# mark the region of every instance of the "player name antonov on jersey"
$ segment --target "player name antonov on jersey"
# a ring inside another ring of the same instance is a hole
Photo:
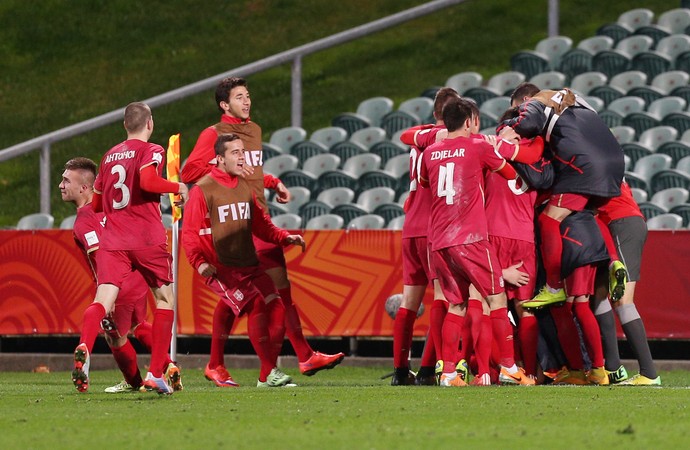
[[[435,160],[456,157],[464,157],[465,149],[461,147],[461,149],[434,151],[431,152],[431,160]]]
[[[127,150],[129,151],[125,151],[111,154],[106,157],[105,163],[109,163],[115,161],[126,159],[131,159],[135,157],[135,153],[137,153],[133,150]]]
[[[222,223],[226,222],[226,219],[231,215],[233,220],[246,220],[250,219],[251,215],[251,210],[249,202],[241,202],[237,203],[222,205],[218,206],[218,213],[219,221]]]

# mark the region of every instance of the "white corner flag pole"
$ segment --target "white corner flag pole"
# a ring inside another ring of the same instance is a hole
[[[172,287],[174,300],[172,334],[170,346],[170,356],[171,360],[176,361],[177,345],[177,331],[178,301],[178,274],[179,244],[178,240],[179,220],[173,222],[172,231],[172,270],[173,280]]]

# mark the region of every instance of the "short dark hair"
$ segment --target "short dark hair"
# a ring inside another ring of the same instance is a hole
[[[451,132],[458,130],[463,126],[467,119],[471,118],[472,114],[471,106],[467,100],[460,98],[451,98],[446,103],[443,109],[442,114],[443,121],[448,131]]]
[[[82,172],[83,182],[91,186],[93,186],[95,179],[97,175],[97,167],[96,163],[92,160],[88,158],[84,157],[78,157],[71,159],[65,163],[65,170],[79,171]]]
[[[511,95],[510,100],[511,100],[511,104],[516,101],[522,103],[522,99],[525,97],[532,97],[540,91],[539,87],[532,83],[527,82],[523,82],[517,86]]]
[[[214,145],[214,149],[216,156],[220,156],[224,155],[225,151],[225,144],[233,141],[241,139],[237,134],[228,133],[230,134],[223,134],[219,135]]]
[[[151,110],[149,106],[142,102],[133,102],[126,106],[124,116],[124,127],[128,133],[132,133],[140,131],[144,128],[147,122],[152,116]]]
[[[245,79],[240,77],[228,77],[220,81],[216,88],[215,93],[215,97],[216,103],[220,111],[222,112],[224,111],[220,106],[220,102],[228,102],[231,91],[236,87],[241,86],[247,87],[247,83]]]
[[[470,109],[471,113],[471,117],[475,117],[479,118],[480,116],[480,112],[479,107],[477,103],[473,98],[469,97],[461,97],[461,99],[467,103],[467,105]]]
[[[435,119],[438,120],[442,118],[442,114],[443,108],[447,101],[451,98],[456,98],[460,97],[458,93],[455,89],[448,87],[443,87],[437,91],[434,100],[434,105],[433,114]]]

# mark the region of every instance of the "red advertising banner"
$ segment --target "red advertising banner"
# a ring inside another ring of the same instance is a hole
[[[384,305],[387,296],[402,292],[401,232],[388,230],[322,231],[306,230],[304,234],[308,247],[304,254],[297,248],[286,249],[286,256],[295,303],[301,312],[305,334],[312,336],[392,336],[393,322],[385,312]],[[20,335],[79,334],[83,311],[93,299],[95,286],[82,255],[74,243],[70,230],[43,230],[39,231],[0,231],[0,335]],[[650,338],[690,339],[690,278],[685,271],[687,256],[690,252],[690,232],[651,231],[644,253],[641,282],[637,285],[636,302]],[[203,279],[191,268],[182,253],[179,266],[178,305],[178,334],[183,335],[209,335],[214,308],[218,300],[205,286]],[[424,314],[415,324],[415,335],[422,336],[428,325],[428,314]],[[246,334],[246,320],[239,320],[233,334]],[[424,303],[432,301],[430,289]]]

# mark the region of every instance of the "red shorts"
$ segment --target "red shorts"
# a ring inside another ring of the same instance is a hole
[[[113,251],[101,249],[98,267],[98,284],[112,284],[122,289],[124,277],[129,276],[134,269],[138,270],[144,278],[148,286],[157,288],[172,283],[172,256],[168,253],[166,244],[135,250],[121,250]]]
[[[415,237],[411,238],[402,238],[402,260],[403,284],[407,286],[416,286],[427,285],[431,279],[429,271],[429,251],[426,237]]]
[[[564,286],[565,290],[568,296],[572,296],[574,297],[586,295],[593,295],[597,269],[597,265],[591,264],[587,265],[576,268],[566,280],[565,279]]]
[[[469,285],[473,284],[483,297],[504,292],[503,281],[501,274],[501,267],[493,249],[488,241],[480,241],[474,243],[446,248],[432,252],[432,261],[435,266],[439,282],[446,298],[451,304],[461,304],[469,298]]]
[[[270,278],[262,269],[257,266],[246,268],[227,267],[226,266],[217,267],[217,273],[212,277],[206,278],[206,283],[213,292],[232,309],[235,315],[239,316],[248,305],[257,298],[262,299],[271,294],[277,294],[276,288]]]
[[[536,284],[537,273],[536,268],[536,248],[534,243],[522,240],[496,236],[489,236],[489,240],[492,244],[500,264],[503,269],[519,263],[523,264],[517,269],[529,275],[530,280],[525,286],[517,286],[505,282],[505,289],[508,299],[527,300],[533,297]]]
[[[253,239],[261,269],[266,270],[273,268],[281,267],[286,268],[286,261],[284,255],[283,248],[278,245],[264,241],[253,235]]]
[[[561,194],[551,194],[548,204],[559,207],[568,209],[572,211],[583,211],[590,199],[590,196],[585,195],[581,194],[567,193]]]

